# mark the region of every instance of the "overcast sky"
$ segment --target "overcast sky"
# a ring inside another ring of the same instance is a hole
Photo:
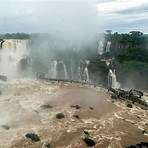
[[[15,32],[46,32],[50,28],[55,29],[55,26],[65,27],[69,28],[73,25],[82,26],[78,29],[86,28],[85,29],[98,26],[98,32],[108,29],[115,31],[122,32],[127,32],[131,30],[139,30],[148,33],[148,0],[0,0],[0,33]]]

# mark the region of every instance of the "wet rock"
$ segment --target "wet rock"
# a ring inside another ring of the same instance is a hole
[[[45,104],[40,107],[43,109],[49,109],[53,107],[54,106],[52,106],[49,104]]]
[[[132,104],[127,104],[128,109],[129,108],[132,108],[133,107]]]
[[[81,118],[77,115],[73,115],[73,117],[74,117],[78,119],[79,119]]]
[[[70,107],[73,108],[78,109],[82,108],[78,105],[71,105]]]
[[[5,81],[7,81],[7,77],[3,75],[0,75],[0,80]]]
[[[89,136],[90,135],[88,131],[84,130],[84,134]]]
[[[89,109],[92,110],[93,110],[93,107],[90,106]]]
[[[141,132],[146,136],[148,136],[148,131],[144,130]]]
[[[139,119],[141,119],[140,116],[135,116]]]
[[[66,116],[62,113],[58,113],[57,115],[56,113],[56,118],[59,119],[61,119],[65,117]]]
[[[94,140],[86,136],[87,137],[83,138],[83,140],[86,144],[87,146],[92,147],[96,145],[94,144],[96,144]]]
[[[9,130],[11,128],[7,125],[2,125],[0,126],[6,130]]]
[[[111,99],[118,99],[117,95],[116,94],[112,94],[111,97]]]
[[[144,95],[143,92],[139,91],[140,90],[131,89],[129,92],[130,98],[131,96],[135,96],[139,98],[140,98]]]
[[[126,148],[148,148],[148,142],[141,142],[141,143],[134,145],[127,146]]]
[[[134,145],[129,145],[131,146],[125,147],[128,148],[138,148]]]
[[[51,144],[47,143],[44,143],[42,147],[43,148],[51,148]]]
[[[91,138],[89,132],[85,130],[84,129],[84,134],[83,138],[82,138],[84,142],[85,142],[88,147],[92,147],[96,145],[95,141]]]
[[[40,141],[40,138],[37,134],[33,133],[28,133],[24,136],[34,142],[36,142]]]

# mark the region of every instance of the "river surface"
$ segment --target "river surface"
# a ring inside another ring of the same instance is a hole
[[[144,131],[148,131],[148,111],[141,109],[135,105],[133,108],[128,108],[124,102],[111,100],[110,95],[106,89],[102,88],[78,84],[49,82],[26,79],[7,81],[6,83],[0,83],[0,88],[2,91],[2,95],[0,95],[0,148],[44,148],[44,143],[50,143],[53,148],[83,148],[87,147],[82,138],[84,131],[88,131],[93,139],[96,143],[95,148],[123,148],[129,145],[148,141],[148,135],[142,133]],[[36,133],[42,139],[38,142],[32,142],[24,136],[28,133]],[[62,119],[56,118],[56,113],[63,113],[66,117]],[[80,105],[79,109],[70,106],[72,105]],[[73,115],[78,115],[80,119],[75,118]],[[45,108],[44,105],[49,105],[49,108]]]

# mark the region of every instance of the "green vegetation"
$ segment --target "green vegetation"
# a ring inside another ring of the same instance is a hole
[[[98,68],[94,68],[93,71],[98,70],[102,71],[100,73],[105,75],[105,73],[108,73],[107,68],[101,61],[103,61],[100,59],[112,59],[111,62],[112,60],[110,67],[114,69],[116,69],[117,78],[119,82],[120,82],[122,86],[120,87],[124,87],[131,88],[129,87],[142,88],[147,89],[148,87],[148,76],[147,78],[148,72],[148,35],[143,33],[139,31],[132,31],[128,33],[122,34],[117,33],[112,33],[112,31],[111,30],[107,30],[105,36],[105,43],[103,44],[107,45],[108,40],[112,43],[110,48],[110,52],[107,52],[100,56],[98,56],[97,61],[99,62],[99,64],[97,63],[94,65]],[[105,52],[105,48],[104,46],[104,50]],[[100,60],[98,60],[99,57]],[[103,77],[102,74],[101,77]]]
[[[0,38],[3,39],[29,39],[30,37],[30,35],[25,33],[15,33],[11,34],[7,33],[8,34],[0,34]]]

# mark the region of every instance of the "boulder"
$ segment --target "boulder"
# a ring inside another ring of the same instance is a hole
[[[132,89],[129,91],[129,95],[130,97],[134,96],[140,98],[143,96],[143,92],[142,92],[138,90]]]
[[[85,143],[88,147],[92,147],[96,145],[95,141],[92,139],[88,131],[84,130],[84,133],[83,138],[82,138]]]
[[[132,108],[133,107],[131,103],[130,105],[128,102],[127,107]]]
[[[54,106],[52,106],[49,104],[45,104],[40,107],[43,109],[49,109],[53,107]]]
[[[81,118],[77,115],[73,115],[73,117],[74,117],[78,119],[79,119]]]
[[[42,147],[43,148],[51,148],[51,144],[47,143],[44,143]]]
[[[65,117],[66,116],[62,113],[58,113],[57,115],[56,113],[56,118],[59,119],[61,119]]]
[[[32,142],[36,142],[40,141],[40,138],[37,134],[33,133],[28,133],[24,136],[27,138],[31,140]]]
[[[96,145],[94,144],[96,144],[94,140],[86,136],[87,137],[83,138],[83,140],[86,144],[88,147],[92,147]]]
[[[92,110],[93,110],[93,107],[90,106],[89,109]]]
[[[130,145],[125,148],[148,148],[148,142],[142,142],[140,143],[139,143],[135,145]]]
[[[11,128],[7,125],[2,125],[0,126],[6,130],[9,130]]]
[[[70,107],[73,108],[78,109],[82,108],[78,105],[71,105]]]

